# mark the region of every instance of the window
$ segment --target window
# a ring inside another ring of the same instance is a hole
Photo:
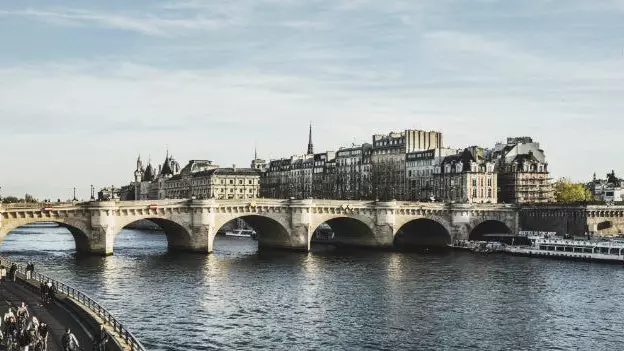
[[[473,198],[475,198],[477,197],[477,189],[475,188],[473,188],[473,196],[472,194]]]
[[[472,180],[472,186],[475,187],[477,186],[477,181],[476,177],[473,177]]]
[[[248,184],[253,184],[253,180],[248,180]]]
[[[492,179],[489,177],[488,176],[487,182],[487,186],[492,186]]]
[[[234,184],[234,180],[230,179],[229,182],[229,184]]]
[[[243,180],[239,180],[238,184],[239,182],[239,184],[243,184]]]
[[[488,189],[487,194],[488,194],[488,198],[492,198],[492,189]]]

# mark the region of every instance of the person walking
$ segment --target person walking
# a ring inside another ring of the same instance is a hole
[[[11,266],[9,271],[10,277],[13,281],[14,283],[16,280],[17,266],[14,262]]]
[[[29,262],[26,267],[26,279],[28,280],[32,279],[32,274],[34,270],[34,264],[31,262]]]
[[[42,351],[47,351],[47,346],[48,332],[48,328],[47,324],[43,321],[40,321],[38,332],[42,342]]]
[[[104,327],[104,324],[100,324],[100,332],[96,339],[95,340],[93,348],[94,351],[106,351],[106,345],[109,340],[109,336],[107,332]]]
[[[19,332],[18,339],[18,344],[20,348],[20,351],[29,351],[29,347],[33,340],[31,335],[27,330],[23,329]]]
[[[72,334],[70,328],[67,328],[65,333],[64,333],[62,337],[61,342],[63,349],[63,351],[74,351],[78,349],[79,345],[78,341],[73,333]]]

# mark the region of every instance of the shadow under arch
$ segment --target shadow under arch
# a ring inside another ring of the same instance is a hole
[[[75,243],[75,249],[77,253],[90,253],[89,240],[86,231],[80,223],[71,223],[46,219],[34,219],[30,221],[23,221],[13,224],[8,227],[3,227],[0,236],[2,242],[10,234],[14,231],[17,230],[32,228],[34,230],[38,228],[42,229],[45,228],[45,224],[52,224],[65,229],[72,235]]]
[[[191,234],[188,229],[172,220],[153,217],[147,217],[142,219],[131,222],[125,225],[122,229],[158,230],[159,227],[166,237],[167,241],[167,248],[172,251],[187,250],[192,247],[192,239]],[[116,242],[119,235],[119,231],[115,236],[115,240]],[[150,222],[158,227],[150,226]]]
[[[496,220],[487,220],[480,223],[476,226],[472,230],[469,234],[469,240],[474,241],[478,241],[497,240],[501,239],[491,234],[512,234],[511,229],[504,223],[500,221]]]
[[[446,249],[451,242],[451,236],[448,230],[440,223],[434,220],[424,218],[420,218],[409,221],[400,228],[394,238],[394,249],[407,251],[425,249]]]
[[[349,217],[336,217],[325,221],[319,225],[313,231],[310,239],[312,244],[322,243],[323,244],[331,244],[337,246],[365,247],[376,246],[377,241],[373,232],[367,224],[357,219]]]
[[[217,233],[223,232],[224,228],[237,220],[242,220],[255,231],[259,249],[276,248],[292,248],[293,246],[289,231],[279,222],[269,217],[258,215],[243,215],[231,219],[217,228]]]

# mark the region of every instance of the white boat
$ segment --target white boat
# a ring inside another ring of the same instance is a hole
[[[227,236],[240,237],[244,237],[255,238],[256,236],[256,232],[252,229],[234,229],[236,230],[226,232],[225,235]]]
[[[620,262],[624,263],[624,242],[616,240],[588,240],[566,239],[560,237],[548,236],[528,236],[532,245],[526,246],[505,246],[505,252],[518,255],[544,257],[609,262]]]

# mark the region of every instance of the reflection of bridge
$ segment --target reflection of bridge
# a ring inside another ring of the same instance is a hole
[[[13,229],[34,222],[56,222],[67,228],[75,239],[77,251],[102,255],[112,254],[116,234],[127,225],[141,219],[148,219],[159,225],[166,233],[169,249],[212,253],[214,237],[222,226],[233,219],[242,218],[257,231],[259,246],[309,251],[313,231],[325,221],[334,231],[336,240],[343,244],[373,247],[391,247],[397,243],[415,243],[443,245],[457,239],[467,239],[472,234],[515,232],[519,229],[517,210],[514,206],[495,204],[447,204],[425,203],[318,200],[287,200],[261,199],[253,200],[202,200],[111,201],[70,204],[41,208],[0,207],[0,241]]]

